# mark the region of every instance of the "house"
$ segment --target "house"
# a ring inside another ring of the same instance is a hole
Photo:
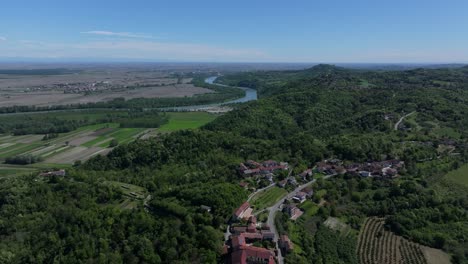
[[[248,187],[248,183],[246,182],[241,182],[240,181],[239,186],[243,188],[247,188]]]
[[[295,177],[291,176],[287,178],[288,183],[293,185],[297,185],[297,179],[296,181]]]
[[[308,169],[299,174],[299,178],[300,177],[305,181],[307,181],[307,178],[312,176],[313,174],[312,169]]]
[[[282,188],[284,188],[285,187],[287,183],[287,179],[283,180],[279,182],[278,183],[277,185]]]
[[[246,233],[247,231],[247,226],[234,226],[233,228],[232,226],[230,232],[234,235],[239,235],[243,233]]]
[[[313,196],[314,192],[312,188],[313,187],[306,187],[304,188],[300,191],[306,193],[307,197],[310,198]]]
[[[279,240],[278,243],[280,248],[284,253],[288,253],[292,252],[293,248],[293,243],[292,243],[287,235],[282,235]]]
[[[249,208],[251,213],[251,211],[250,204],[247,202],[245,202],[235,211],[232,217],[232,220],[236,221],[242,218],[246,217],[250,217]]]
[[[66,176],[66,171],[63,169],[62,169],[55,171],[50,171],[41,173],[38,175],[44,177],[51,176],[58,176],[62,177]]]
[[[301,191],[297,193],[292,199],[297,202],[302,203],[307,199],[307,193]]]
[[[273,176],[275,176],[271,173],[269,173],[265,175],[265,179],[271,182],[272,184],[273,180]]]
[[[242,246],[231,254],[231,264],[246,264],[255,263],[275,264],[275,260],[274,257],[275,255],[273,251],[263,248],[251,246]]]
[[[201,204],[200,209],[208,212],[211,212],[211,207],[203,205],[202,206]]]
[[[384,168],[383,170],[382,168],[382,173],[384,177],[392,178],[397,177],[398,171],[396,169],[390,168]]]
[[[362,177],[370,177],[371,176],[371,172],[367,171],[359,171],[359,175]]]
[[[303,212],[294,204],[290,204],[288,205],[283,208],[283,212],[287,213],[290,217],[293,217],[301,212]]]
[[[257,229],[256,228],[256,224],[252,223],[249,223],[246,230],[248,234],[249,233],[256,233]]]
[[[279,165],[276,161],[272,160],[266,160],[268,161],[264,161],[262,165],[267,168],[270,167],[275,167]]]

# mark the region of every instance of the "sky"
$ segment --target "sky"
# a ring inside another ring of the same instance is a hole
[[[0,4],[0,61],[20,60],[97,61],[214,62],[277,62],[334,63],[468,63],[468,1],[464,0],[352,0],[292,0],[286,1],[268,0],[205,1],[119,0],[17,0],[13,1],[5,0]]]

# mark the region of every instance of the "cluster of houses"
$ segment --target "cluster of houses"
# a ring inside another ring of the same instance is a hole
[[[269,226],[262,223],[258,223],[256,217],[251,214],[252,210],[249,203],[245,202],[234,212],[231,221],[238,224],[230,226],[230,231],[231,235],[224,247],[224,254],[226,254],[226,262],[232,264],[244,264],[255,263],[276,264],[275,260],[277,252],[273,249],[256,246],[253,243],[268,241],[275,244],[275,233],[271,231]],[[282,251],[287,252],[292,251],[293,245],[287,236],[281,236],[278,242]],[[241,225],[238,223],[242,220],[245,224]]]
[[[394,178],[399,176],[399,172],[404,166],[404,162],[396,159],[383,161],[376,161],[363,163],[359,163],[343,164],[342,160],[336,159],[332,159],[328,160],[325,160],[317,163],[315,168],[317,172],[327,175],[347,174],[349,175],[367,177]]]
[[[289,184],[294,186],[298,185],[298,183],[296,177],[292,176],[290,176],[285,179],[278,182],[277,185],[280,187],[284,188]],[[298,176],[303,182],[307,182],[311,180],[313,175],[312,169],[308,169],[306,170],[298,175]]]
[[[260,163],[252,160],[249,160],[244,163],[240,163],[238,170],[239,174],[244,177],[254,177],[263,176],[272,183],[273,181],[274,171],[284,170],[288,170],[289,166],[287,162],[279,162],[272,160],[267,160]]]

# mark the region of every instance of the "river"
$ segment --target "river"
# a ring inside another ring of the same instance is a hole
[[[169,107],[161,108],[161,110],[166,111],[195,111],[207,108],[217,107],[226,105],[239,103],[243,103],[256,100],[258,99],[257,92],[256,90],[250,88],[244,87],[235,87],[245,91],[245,93],[244,97],[228,101],[227,102],[217,103],[202,105],[182,106],[178,107]],[[206,83],[223,87],[229,87],[226,85],[215,83],[215,80],[219,77],[215,76],[213,76],[205,79],[205,83]]]

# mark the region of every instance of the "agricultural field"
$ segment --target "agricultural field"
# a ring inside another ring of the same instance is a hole
[[[188,129],[195,129],[200,127],[212,121],[218,117],[218,115],[204,112],[175,112],[171,113],[168,113],[169,117],[169,122],[161,126],[158,130],[162,132],[171,132],[179,130]]]
[[[260,210],[264,209],[273,205],[278,201],[284,196],[288,193],[287,192],[284,188],[280,188],[280,187],[275,186],[270,188],[259,193],[252,198],[251,203],[255,208],[256,210]]]
[[[59,111],[46,114],[28,114],[12,115],[8,114],[0,116],[0,121],[5,122],[16,120],[27,120],[32,119],[37,121],[39,126],[51,120],[62,120],[66,122],[74,121],[82,125],[84,120],[89,123],[98,123],[91,125],[83,125],[71,131],[64,133],[58,133],[56,137],[44,141],[44,134],[28,134],[24,135],[0,134],[0,162],[7,158],[19,155],[29,155],[40,158],[40,162],[28,165],[27,173],[37,168],[70,166],[77,161],[85,161],[96,155],[106,155],[116,145],[125,144],[137,139],[146,139],[160,134],[183,129],[195,129],[215,119],[218,115],[201,112],[189,112],[167,113],[156,115],[137,116],[141,121],[145,118],[151,122],[163,118],[167,115],[168,122],[160,128],[121,127],[119,123],[102,122],[105,120],[120,120],[125,124],[136,119],[128,116],[129,114],[124,111],[101,110],[87,111],[69,111],[63,112]],[[25,165],[0,170],[0,176],[8,176],[21,174]],[[39,121],[44,118],[44,122]]]
[[[26,70],[21,69],[0,71],[0,107],[17,106],[45,106],[108,101],[117,98],[131,99],[136,98],[168,98],[192,96],[212,92],[208,89],[194,86],[190,84],[191,78],[179,79],[162,70],[161,71],[127,68],[114,68],[108,69],[85,68],[83,69],[48,69]]]
[[[148,201],[150,197],[146,189],[142,187],[126,183],[119,182],[115,181],[107,181],[103,183],[110,185],[119,190],[123,193],[123,197],[116,206],[121,209],[132,209],[136,207],[143,202]]]
[[[111,139],[117,139],[121,144],[130,142],[135,139],[137,135],[146,130],[142,128],[117,128],[118,124],[110,123],[85,126],[70,132],[61,134],[56,138],[44,141],[42,135],[4,136],[0,136],[0,159],[4,159],[11,156],[29,154],[43,158],[43,163],[48,164],[66,164],[71,165],[77,160],[85,161],[91,157],[99,154],[103,155],[110,151],[109,144]]]
[[[14,167],[6,166],[0,166],[0,178],[12,176],[16,176],[23,175],[31,173],[35,171],[35,169],[31,168]]]
[[[388,263],[408,263],[421,264],[425,263],[430,264],[450,264],[450,256],[442,251],[435,249],[426,247],[408,240],[384,229],[384,219],[372,217],[366,219],[359,235],[357,251],[359,259],[361,264]]]
[[[465,164],[458,169],[450,172],[446,175],[445,174],[445,179],[452,181],[465,186],[468,187],[468,164]]]

